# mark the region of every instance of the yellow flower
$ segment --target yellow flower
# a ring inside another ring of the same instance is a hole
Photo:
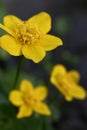
[[[42,12],[32,17],[26,21],[22,21],[22,20],[13,15],[9,15],[4,17],[4,25],[0,24],[0,28],[1,28],[7,32],[8,33],[4,35],[0,38],[1,44],[1,48],[2,48],[12,55],[14,56],[18,56],[23,55],[28,59],[30,59],[34,61],[36,63],[40,62],[45,56],[46,55],[46,51],[48,51],[52,50],[61,45],[62,45],[62,40],[59,38],[49,34],[46,34],[50,31],[51,27],[51,18],[49,14],[45,12]]]
[[[69,101],[73,100],[74,98],[79,99],[81,100],[86,98],[86,92],[84,88],[81,88],[83,87],[78,84],[78,83],[80,79],[80,74],[76,71],[75,70],[67,71],[65,67],[62,65],[61,64],[54,66],[54,67],[52,71],[50,80],[51,82],[51,83],[55,85],[57,89],[59,89],[60,92],[64,95],[66,100]]]
[[[21,118],[31,116],[31,115],[33,112],[34,111],[40,114],[46,115],[50,116],[48,115],[51,115],[51,112],[47,105],[42,101],[47,97],[47,91],[46,87],[42,86],[39,86],[35,88],[33,87],[32,83],[27,80],[23,80],[21,83],[20,88],[20,90],[12,90],[9,95],[9,99],[11,103],[18,107],[19,107],[19,111],[17,115],[17,118]]]

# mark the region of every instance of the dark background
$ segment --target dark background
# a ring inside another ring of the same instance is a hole
[[[34,15],[42,11],[47,11],[45,12],[51,13],[50,14],[52,18],[52,27],[51,34],[58,36],[63,40],[64,44],[63,46],[58,48],[53,51],[48,53],[46,59],[45,59],[39,64],[34,64],[31,60],[30,62],[26,61],[24,69],[27,72],[31,72],[41,78],[44,78],[45,81],[48,81],[48,76],[50,75],[47,73],[52,71],[50,70],[46,70],[51,68],[50,65],[52,66],[58,63],[64,64],[67,68],[68,69],[75,69],[79,71],[81,75],[81,79],[80,84],[86,88],[87,90],[87,0],[38,0],[5,0],[5,5],[7,9],[7,14],[13,14],[19,17],[24,20],[29,18],[29,17]],[[81,101],[79,101],[75,100],[70,103],[69,103],[64,100],[58,99],[58,103],[62,105],[60,117],[58,121],[57,122],[53,122],[53,125],[59,130],[87,130],[87,100]],[[48,68],[45,67],[49,66],[48,67]]]

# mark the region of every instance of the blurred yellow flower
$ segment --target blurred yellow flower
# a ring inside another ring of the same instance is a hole
[[[20,90],[12,90],[9,95],[9,99],[11,103],[18,107],[19,107],[19,111],[17,115],[17,118],[21,118],[31,116],[31,115],[33,112],[34,111],[40,114],[47,115],[47,116],[51,115],[51,112],[49,108],[43,101],[47,96],[47,88],[43,86],[39,86],[35,88],[33,86],[31,82],[27,80],[23,80],[21,83],[20,88]]]
[[[23,55],[28,59],[30,59],[34,61],[36,63],[40,62],[45,56],[46,55],[46,51],[49,51],[54,49],[59,46],[63,44],[61,39],[52,35],[48,34],[46,34],[50,31],[51,27],[51,18],[49,14],[45,12],[42,12],[32,17],[26,21],[22,21],[22,20],[13,15],[9,15],[4,17],[4,25],[0,24],[0,28],[1,28],[7,32],[7,34],[3,35],[0,40],[1,41],[1,45],[0,46],[9,53],[14,56],[18,56]]]
[[[67,71],[65,67],[62,65],[61,64],[54,66],[54,67],[52,71],[50,80],[52,84],[54,84],[59,91],[64,95],[66,100],[69,101],[73,100],[74,98],[79,99],[81,100],[86,98],[86,92],[84,88],[81,88],[83,87],[78,84],[78,83],[80,79],[80,74],[76,71],[75,70]]]

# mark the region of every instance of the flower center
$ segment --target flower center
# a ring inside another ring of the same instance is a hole
[[[72,87],[73,89],[75,85],[73,81],[72,83],[72,80],[67,78],[68,77],[61,77],[63,78],[58,81],[59,86],[61,86],[61,87],[67,95],[70,95],[70,91],[72,90]]]
[[[38,102],[37,101],[34,95],[32,94],[28,94],[30,95],[25,95],[23,98],[24,101],[26,105],[31,106],[31,107],[36,106],[34,105]]]
[[[17,24],[16,26],[16,30],[15,30],[17,38],[22,44],[32,44],[32,45],[36,43],[41,39],[42,35],[40,31],[37,26],[31,24],[25,21],[21,24]]]

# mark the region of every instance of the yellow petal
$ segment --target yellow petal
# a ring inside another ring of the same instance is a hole
[[[53,68],[52,72],[52,76],[55,76],[53,77],[58,76],[63,76],[67,73],[66,69],[63,65],[59,64],[57,66],[56,64]]]
[[[73,97],[77,99],[81,99],[79,100],[84,99],[86,98],[86,93],[85,89],[81,86],[75,86],[77,87],[73,87],[70,92]]]
[[[56,78],[53,76],[51,76],[50,81],[51,83],[57,87],[58,87],[58,83]]]
[[[47,88],[44,86],[39,86],[35,88],[35,94],[37,99],[41,101],[42,100],[44,100],[47,96],[47,92],[48,94]]]
[[[52,70],[50,79],[51,83],[52,83],[57,86],[58,86],[58,80],[59,82],[60,78],[64,78],[62,76],[66,75],[67,72],[65,67],[63,65],[59,64],[57,66],[56,64],[53,68],[53,70]]]
[[[66,100],[70,102],[71,100],[72,102],[73,98],[74,97],[66,95],[65,98]]]
[[[72,90],[68,91],[70,90],[66,87],[68,86],[64,86],[67,88],[62,88],[64,87],[60,86],[57,85],[58,90],[61,92],[67,101],[72,101],[74,97],[72,95],[70,92]]]
[[[46,34],[48,35],[45,35],[43,39],[37,44],[42,47],[44,47],[42,48],[46,51],[49,51],[54,49],[59,46],[63,44],[62,40],[60,38],[50,35]]]
[[[0,25],[1,30],[2,29],[14,37],[15,37],[15,36],[14,32],[5,26],[1,24]]]
[[[11,30],[14,31],[17,26],[17,25],[22,23],[21,19],[20,19],[13,15],[8,15],[4,17],[4,25]]]
[[[10,92],[9,97],[10,102],[16,106],[19,106],[23,104],[22,96],[21,92],[20,92],[16,90],[12,90],[14,91]]]
[[[67,101],[72,101],[73,100],[73,96],[72,95],[69,91],[69,88],[68,90],[66,85],[65,83],[63,87],[63,83],[62,85],[60,81],[62,77],[63,78],[62,76],[60,79],[56,79],[55,77],[51,77],[51,79],[50,79],[52,84],[56,86],[55,87],[59,90],[58,91],[62,92],[60,93],[63,94],[63,95]],[[70,91],[71,91],[71,90],[70,89]]]
[[[59,91],[60,91],[62,95],[63,93],[63,95],[67,101],[71,101],[73,98],[71,94],[69,92],[67,88],[67,85],[66,87],[65,85],[66,88],[65,88],[59,84],[57,83],[59,82],[55,81],[53,83],[56,87],[58,90]]]
[[[51,18],[49,14],[45,12],[42,12],[30,18],[27,22],[28,22],[34,25],[37,25],[38,29],[40,29],[43,34],[44,32],[44,34],[50,31],[51,27]]]
[[[32,60],[36,63],[40,62],[45,56],[46,55],[44,50],[40,47],[29,45],[25,45],[22,50],[23,55],[28,59],[31,59]]]
[[[22,45],[16,40],[11,36],[9,35],[5,35],[0,38],[1,48],[2,48],[9,53],[14,56],[20,56],[22,54],[21,51]]]
[[[72,70],[68,72],[68,74],[71,78],[72,77],[73,80],[77,83],[78,83],[80,79],[80,75],[78,71]]]
[[[17,118],[21,118],[31,116],[32,114],[32,109],[31,108],[24,105],[22,105],[19,109],[19,111],[17,115]]]
[[[25,93],[33,91],[33,86],[31,82],[27,80],[23,80],[20,85],[20,91],[24,93],[27,92]]]
[[[38,114],[49,115],[47,116],[51,115],[51,112],[49,108],[45,103],[40,102],[36,104],[34,108],[35,112],[40,113]]]

